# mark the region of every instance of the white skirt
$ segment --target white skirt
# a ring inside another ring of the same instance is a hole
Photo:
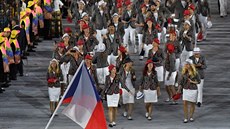
[[[54,87],[50,88],[52,87],[48,87],[48,92],[50,101],[58,102],[59,100],[61,88],[59,86],[58,88]]]
[[[127,90],[123,89],[122,90],[122,96],[123,104],[135,103],[134,102],[134,95],[131,95]],[[131,89],[129,88],[132,93],[135,93],[135,89],[133,88]]]
[[[193,103],[197,102],[197,98],[198,92],[197,90],[183,89],[183,100],[191,102],[195,102]]]
[[[158,66],[160,67],[156,67],[155,69],[157,73],[157,77],[159,82],[163,82],[164,78],[163,73],[164,75],[164,70],[163,66]]]
[[[119,97],[120,99],[120,94],[115,94],[111,95],[107,95],[107,106],[110,107],[118,107]]]
[[[107,75],[109,75],[108,67],[103,67],[105,68],[98,68],[96,69],[97,71],[98,83],[101,84],[105,84],[105,79]]]
[[[174,73],[173,71],[168,81],[167,78],[169,73],[170,72],[166,71],[165,76],[165,85],[167,86],[176,84],[175,83],[175,81],[177,72],[175,71]]]
[[[157,90],[152,90],[148,89],[150,90],[146,90],[142,91],[144,92],[144,102],[147,103],[153,103],[158,102],[157,94]]]

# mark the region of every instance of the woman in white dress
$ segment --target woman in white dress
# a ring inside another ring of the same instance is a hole
[[[110,73],[110,74],[106,76],[105,85],[105,92],[107,99],[107,103],[109,110],[108,109],[109,123],[110,121],[109,126],[110,127],[116,126],[115,120],[116,122],[117,109],[120,96],[119,91],[120,93],[120,89],[119,87],[121,83],[121,87],[125,89],[132,95],[134,93],[131,93],[131,92],[122,81],[121,78],[117,73],[116,68],[112,63],[108,68]]]
[[[133,93],[135,93],[135,91],[134,84],[136,80],[135,71],[132,67],[133,63],[133,62],[130,58],[126,58],[124,62],[124,65],[121,71],[120,70],[120,75],[123,82],[129,90]],[[129,93],[125,90],[123,90],[122,93],[122,99],[123,105],[125,110],[123,114],[124,117],[127,117],[128,120],[132,120],[132,116],[134,100],[134,95],[130,95],[130,93]]]
[[[158,98],[157,98],[160,93],[160,89],[157,77],[157,72],[155,71],[155,67],[153,62],[150,58],[150,60],[147,60],[143,73],[143,75],[140,88],[139,90],[144,92],[144,101],[146,110],[146,114],[145,115],[148,120],[150,120],[152,119],[153,103],[156,103],[158,100]]]
[[[181,92],[182,87],[183,89],[183,101],[184,117],[184,121],[182,122],[187,123],[188,121],[188,116],[189,114],[189,121],[192,122],[194,121],[193,116],[195,109],[195,107],[197,99],[198,92],[197,89],[197,84],[201,83],[200,82],[200,78],[198,72],[197,72],[195,67],[191,59],[187,59],[185,64],[182,70],[182,75],[179,87],[178,92]],[[188,109],[188,105],[190,105],[190,113],[188,114]]]
[[[51,117],[56,108],[58,104],[59,99],[61,91],[60,85],[60,81],[64,80],[63,79],[63,77],[61,71],[59,67],[59,64],[57,60],[55,59],[54,59],[50,61],[50,64],[48,68],[47,76],[48,88],[48,92],[50,101],[50,105]]]

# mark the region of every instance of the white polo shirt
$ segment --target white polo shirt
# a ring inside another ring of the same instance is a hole
[[[62,7],[64,5],[61,0],[54,0],[54,6],[53,10],[56,11],[60,11],[60,7]]]

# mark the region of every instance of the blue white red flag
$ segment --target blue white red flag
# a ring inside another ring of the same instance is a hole
[[[91,77],[84,63],[80,65],[78,70],[74,77],[69,86],[68,90],[64,97],[63,103],[69,103],[69,105],[61,112],[64,114],[82,127],[82,128],[87,129],[107,129],[106,121],[103,107],[102,102],[97,92]]]

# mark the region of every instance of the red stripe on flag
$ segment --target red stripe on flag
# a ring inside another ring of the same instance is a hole
[[[93,112],[93,114],[92,114],[90,119],[89,120],[87,125],[85,129],[107,129],[107,126],[105,117],[103,108],[102,103],[103,102],[99,101],[96,106]]]
[[[65,104],[70,103],[72,99],[72,97],[70,97],[65,99],[64,99],[62,103]]]

